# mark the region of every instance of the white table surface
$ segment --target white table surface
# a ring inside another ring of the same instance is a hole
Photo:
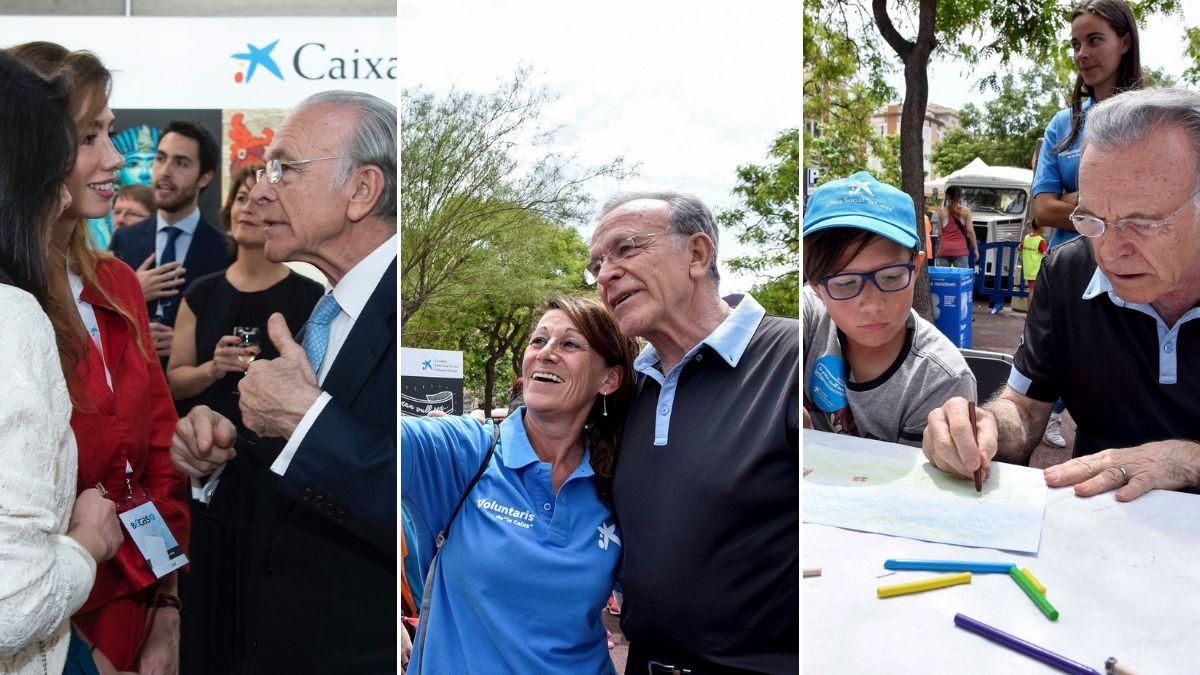
[[[803,567],[822,567],[822,576],[802,579],[804,673],[814,675],[863,673],[978,674],[1049,673],[1058,671],[953,625],[954,614],[959,612],[1104,673],[1104,661],[1112,655],[1138,675],[1162,673],[1200,673],[1200,496],[1156,490],[1130,503],[1116,503],[1112,492],[1082,500],[1070,488],[1050,490],[1038,555],[933,543],[811,524],[803,525]],[[970,584],[886,599],[876,598],[876,587],[939,574],[935,572],[890,572],[882,564],[890,558],[1010,561],[1030,570],[1047,588],[1047,599],[1061,613],[1058,621],[1050,622],[1008,575],[975,574]]]

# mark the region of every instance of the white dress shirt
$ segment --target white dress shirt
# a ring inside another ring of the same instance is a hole
[[[192,212],[173,225],[181,231],[175,242],[175,261],[182,263],[185,259],[199,224],[200,216],[200,211],[197,206]],[[164,220],[163,215],[159,211],[156,216],[156,244],[155,265],[163,259],[169,234],[166,229],[173,226]],[[156,305],[157,313],[163,313],[162,300]],[[150,321],[156,320],[152,315]],[[142,263],[138,260],[137,265]]]
[[[180,262],[184,261],[200,221],[200,211],[197,206],[192,212],[173,225],[181,231],[176,240],[175,245],[176,256],[175,260]],[[156,227],[156,263],[163,258],[168,236],[166,229],[171,226],[158,211]],[[138,261],[139,266],[142,261]]]
[[[330,324],[329,344],[317,377],[319,385],[323,383],[360,314],[397,254],[397,237],[394,235],[351,269],[331,291],[341,308]],[[270,469],[278,475],[283,476],[303,439],[332,397],[323,391],[306,413]]]
[[[101,358],[104,368],[107,385],[111,391],[112,383],[111,374],[108,368],[102,340],[93,305],[80,297],[84,287],[83,279],[69,269],[67,272],[69,284],[78,313]]]

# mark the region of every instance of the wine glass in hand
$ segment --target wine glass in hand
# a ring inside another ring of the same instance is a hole
[[[259,335],[260,329],[257,327],[234,326],[233,331],[233,335],[239,339],[237,347],[248,351],[238,356],[239,360],[248,365],[253,362],[260,352],[260,340]]]

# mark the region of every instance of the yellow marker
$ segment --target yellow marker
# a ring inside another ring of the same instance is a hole
[[[1028,568],[1023,568],[1022,571],[1025,576],[1038,591],[1044,595],[1046,594],[1046,589],[1042,583],[1037,579],[1034,576]]]
[[[943,588],[955,585],[970,583],[973,575],[969,572],[958,573],[938,576],[915,581],[879,587],[877,591],[877,597],[883,598]]]

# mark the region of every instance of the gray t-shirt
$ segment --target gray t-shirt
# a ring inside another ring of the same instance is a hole
[[[802,293],[804,343],[803,402],[815,429],[919,446],[929,412],[957,395],[975,402],[977,395],[976,379],[959,350],[933,325],[910,310],[904,346],[896,360],[882,375],[869,382],[853,382],[842,348],[842,337],[821,300],[811,288],[805,287]]]

